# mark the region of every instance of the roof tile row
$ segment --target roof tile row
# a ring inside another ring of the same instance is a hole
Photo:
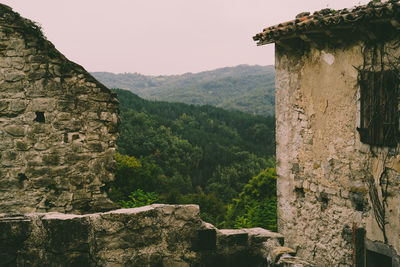
[[[324,9],[314,12],[311,16],[309,12],[305,12],[298,14],[294,20],[278,24],[264,29],[263,32],[257,34],[252,38],[260,45],[276,42],[281,39],[289,38],[295,33],[306,33],[312,31],[323,31],[330,28],[351,25],[353,25],[362,21],[372,21],[376,19],[400,19],[400,0],[390,0],[392,1],[380,2],[370,2],[369,4],[347,9],[347,8],[340,10]]]

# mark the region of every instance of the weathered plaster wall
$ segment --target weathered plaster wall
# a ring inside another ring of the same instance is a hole
[[[359,125],[359,99],[358,72],[355,67],[362,67],[371,63],[368,49],[363,50],[365,44],[355,44],[344,47],[319,49],[311,48],[303,53],[286,51],[282,47],[276,46],[276,105],[277,127],[276,136],[277,144],[278,202],[279,232],[284,234],[287,246],[298,247],[299,254],[303,257],[328,266],[352,266],[352,243],[353,227],[365,227],[367,239],[384,241],[382,231],[377,225],[370,197],[371,185],[367,182],[372,177],[381,201],[383,200],[381,192],[386,185],[380,186],[383,162],[388,169],[388,188],[386,212],[386,236],[390,245],[400,254],[400,167],[400,157],[397,149],[373,148],[360,142],[359,134],[356,129]],[[386,55],[398,56],[400,52],[394,42],[385,45]],[[383,61],[387,62],[390,58],[385,56]]]
[[[310,266],[305,262],[293,256],[296,251],[281,246],[283,239],[282,235],[259,228],[236,230],[219,230],[209,224],[202,222],[199,216],[199,207],[195,205],[153,205],[134,209],[125,209],[102,213],[82,215],[69,215],[57,213],[31,214],[12,216],[0,214],[0,266],[165,266],[175,267],[202,266],[206,267],[215,266],[221,267],[226,266],[272,266],[276,263],[282,264],[277,266]]]
[[[46,40],[36,25],[14,13],[8,6],[0,5],[0,212],[43,212],[48,211],[75,212],[79,213],[91,211],[108,210],[115,206],[107,199],[103,189],[105,184],[114,178],[111,172],[118,122],[118,101],[113,93],[98,82],[80,66],[68,60],[56,50],[52,44]]]

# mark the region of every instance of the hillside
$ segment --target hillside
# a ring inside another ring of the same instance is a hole
[[[180,102],[188,104],[207,105],[211,105],[230,110],[239,110],[250,114],[267,115],[272,115],[274,112],[275,99],[274,78],[274,66],[256,66],[240,65],[235,67],[229,67],[197,73],[186,73],[181,75],[159,76],[148,76],[136,73],[131,73],[115,74],[107,72],[93,72],[92,75],[101,82],[110,88],[117,88],[126,89],[146,99],[173,102]]]
[[[164,203],[199,203],[203,208],[203,215],[212,223],[222,222],[227,206],[233,198],[237,198],[251,178],[257,175],[268,167],[273,167],[273,159],[275,147],[274,134],[274,117],[269,117],[252,115],[237,111],[229,111],[208,105],[203,106],[189,105],[181,103],[158,102],[145,100],[126,90],[116,89],[120,103],[122,121],[118,143],[117,169],[116,178],[109,196],[115,201],[128,201],[130,193],[140,190],[157,194]]]

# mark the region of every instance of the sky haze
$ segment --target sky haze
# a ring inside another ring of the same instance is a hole
[[[339,9],[369,2],[368,1],[352,0],[283,0],[279,1],[261,0],[117,0],[110,1],[102,0],[73,0],[65,1],[43,0],[3,0],[1,2],[11,7],[25,17],[39,23],[48,39],[55,44],[56,48],[71,60],[83,66],[89,71],[105,71],[117,73],[134,72],[151,75],[179,74],[187,72],[196,72],[241,64],[269,65],[274,63],[273,45],[258,47],[251,37],[266,27],[292,19],[299,13],[305,11],[314,11],[326,8]]]

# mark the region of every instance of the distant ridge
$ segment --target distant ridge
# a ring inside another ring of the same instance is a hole
[[[259,66],[239,65],[234,67],[228,67],[196,73],[187,73],[180,75],[154,76],[144,75],[137,73],[128,73],[116,74],[108,72],[92,72],[91,74],[101,82],[110,88],[119,88],[128,90],[146,99],[173,102],[179,102],[202,105],[208,104],[230,110],[238,110],[252,114],[263,115],[274,115],[275,103],[274,66]]]

